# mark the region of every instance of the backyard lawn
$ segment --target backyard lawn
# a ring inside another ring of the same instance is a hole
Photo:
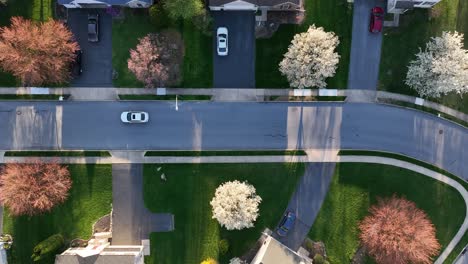
[[[333,31],[339,37],[340,43],[336,51],[340,54],[341,58],[335,76],[327,80],[328,88],[334,88],[343,89],[347,87],[348,67],[350,54],[352,23],[352,7],[344,0],[305,0],[306,17],[304,22],[301,26],[291,25],[282,25],[272,38],[268,39],[258,39],[256,42],[256,86],[260,88],[285,88],[289,87],[287,80],[278,70],[278,65],[282,58],[295,34],[305,32],[310,25],[314,24],[319,27],[323,27],[327,31]]]
[[[31,263],[30,257],[34,246],[52,234],[61,233],[67,241],[76,238],[90,239],[92,229],[92,224],[102,216],[110,213],[112,200],[112,176],[111,165],[69,165],[73,183],[68,200],[63,204],[57,207],[50,212],[43,215],[31,217],[9,217],[7,209],[4,216],[4,232],[12,234],[14,241],[13,247],[9,254],[9,263]],[[40,262],[49,264],[53,263],[54,255],[50,258]]]
[[[125,19],[121,20],[114,20],[112,32],[113,58],[113,67],[118,73],[118,77],[114,82],[115,87],[143,87],[143,83],[137,80],[132,73],[128,71],[127,65],[127,61],[129,57],[129,50],[135,48],[138,43],[138,39],[143,37],[149,33],[160,31],[167,28],[171,28],[175,29],[181,34],[184,41],[185,49],[182,81],[180,87],[212,87],[212,37],[205,36],[193,26],[191,22],[187,21],[180,21],[168,24],[163,27],[154,26],[151,22],[149,16],[145,10],[131,10],[127,9],[125,12]]]
[[[468,1],[464,0],[443,0],[434,6],[432,10],[424,9],[415,9],[406,13],[400,17],[400,26],[397,28],[385,28],[384,33],[380,68],[379,85],[379,89],[392,92],[413,95],[417,93],[404,84],[408,65],[420,48],[424,49],[427,42],[434,36],[440,36],[442,31],[457,31],[465,34],[464,44],[466,50],[468,47]],[[461,111],[468,113],[468,95],[462,99],[459,95],[451,94],[441,98],[438,101],[446,105]]]
[[[334,177],[329,191],[319,214],[309,234],[310,238],[315,241],[324,241],[331,263],[349,263],[359,245],[359,236],[358,224],[368,213],[369,206],[375,203],[377,197],[388,197],[394,194],[405,197],[414,202],[427,213],[437,230],[436,236],[443,248],[450,242],[463,222],[466,210],[463,199],[455,189],[422,175],[403,169],[386,165],[359,163],[342,163],[337,165]],[[459,251],[451,255],[452,261]],[[368,260],[369,264],[374,261]]]
[[[167,233],[152,233],[151,238],[151,256],[146,258],[146,263],[170,264],[198,264],[204,259],[211,257],[227,263],[230,258],[243,255],[253,246],[265,228],[274,228],[284,212],[298,179],[304,172],[304,164],[269,164],[163,164],[145,165],[144,172],[144,198],[146,206],[153,212],[169,212],[174,214],[175,220],[175,231]],[[263,199],[260,208],[260,215],[253,228],[240,231],[228,231],[220,227],[216,220],[212,219],[210,202],[218,185],[224,182],[238,179],[242,181],[246,180],[256,188],[258,194]],[[218,243],[222,239],[228,239],[230,246],[228,253],[221,257],[218,251]],[[163,182],[156,172],[157,167],[162,167],[161,172],[165,173],[167,181]]]

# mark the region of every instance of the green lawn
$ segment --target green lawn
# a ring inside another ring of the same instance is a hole
[[[414,59],[416,54],[420,48],[424,49],[427,42],[434,36],[440,36],[442,31],[457,31],[465,34],[464,46],[468,49],[468,2],[465,0],[443,0],[433,7],[433,14],[438,14],[438,16],[431,15],[430,11],[426,9],[417,9],[409,11],[400,17],[400,26],[394,29],[388,28],[384,30],[384,35],[381,58],[379,82],[379,89],[392,92],[413,95],[417,95],[416,92],[404,84],[405,79],[409,62]],[[459,95],[451,94],[435,100],[460,111],[468,112],[468,97],[466,96],[462,99]]]
[[[143,83],[139,82],[127,68],[127,61],[129,57],[129,50],[136,47],[139,38],[143,37],[147,34],[153,32],[157,32],[163,29],[152,25],[148,15],[144,10],[128,10],[127,8],[124,20],[115,20],[113,23],[112,35],[113,49],[113,67],[118,73],[118,77],[114,82],[115,87],[143,87]],[[175,23],[172,23],[168,26],[175,29],[182,34],[185,47],[185,54],[183,64],[183,75],[180,87],[212,87],[212,38],[203,35],[188,21],[180,21]]]
[[[37,216],[31,217],[9,217],[7,209],[4,216],[4,232],[12,234],[14,239],[14,245],[9,255],[9,263],[31,263],[30,257],[34,246],[41,241],[53,234],[60,233],[69,241],[75,238],[79,238],[88,239],[91,235],[92,224],[100,217],[110,212],[112,200],[112,173],[110,165],[69,165],[73,183],[68,200],[62,205],[55,208],[52,212]],[[54,255],[50,258],[39,263],[53,263]]]
[[[272,38],[268,39],[257,39],[256,44],[256,86],[260,88],[282,88],[289,87],[287,80],[278,70],[278,65],[287,49],[293,37],[296,33],[305,32],[309,26],[313,24],[322,27],[327,31],[332,31],[339,36],[340,43],[337,50],[341,57],[335,76],[327,80],[328,88],[346,89],[348,73],[348,67],[350,54],[352,23],[352,8],[348,6],[346,0],[305,0],[306,18],[302,26],[290,25],[282,25]]]
[[[359,244],[357,224],[368,214],[368,207],[376,202],[376,197],[386,197],[396,194],[415,202],[417,206],[426,212],[437,229],[437,238],[444,248],[454,236],[463,222],[466,210],[463,199],[455,189],[422,175],[403,169],[391,166],[375,164],[355,163],[340,163],[337,167],[328,193],[321,210],[309,234],[311,239],[323,241],[326,245],[327,253],[332,263],[349,263]],[[457,255],[452,254],[451,258]]]
[[[167,233],[152,233],[151,238],[151,256],[146,259],[145,263],[172,264],[199,264],[204,258],[211,257],[219,260],[224,263],[234,256],[240,256],[251,248],[265,227],[274,228],[286,207],[297,182],[304,170],[304,164],[286,164],[163,164],[145,165],[144,172],[144,198],[146,206],[153,212],[169,212],[175,214],[175,231]],[[236,179],[242,181],[246,180],[255,186],[257,193],[263,200],[260,207],[260,215],[255,224],[255,228],[239,231],[227,231],[219,226],[216,220],[211,219],[211,207],[209,203],[217,186],[224,182]],[[229,239],[230,248],[226,256],[219,256],[217,245],[219,240],[224,238]],[[156,173],[156,168],[161,166],[167,177],[167,182],[162,182]]]

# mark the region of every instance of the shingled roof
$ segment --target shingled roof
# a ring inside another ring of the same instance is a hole
[[[253,4],[259,6],[274,6],[282,4],[291,3],[296,5],[300,5],[301,4],[301,0],[239,0],[241,1]],[[229,3],[239,1],[237,0],[209,0],[209,5],[212,6],[221,6]]]

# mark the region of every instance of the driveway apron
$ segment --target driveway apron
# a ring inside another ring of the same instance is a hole
[[[113,187],[113,203],[112,226],[112,245],[141,245],[141,240],[148,239],[151,232],[163,232],[174,230],[173,214],[156,214],[152,213],[145,207],[143,199],[143,164],[112,164]]]
[[[353,13],[352,39],[351,50],[351,56],[349,68],[348,82],[347,89],[359,89],[376,90],[377,87],[382,40],[382,33],[369,33],[370,14],[371,8],[375,6],[379,6],[384,7],[384,1],[368,0],[354,0]]]
[[[86,87],[112,87],[112,19],[111,15],[105,13],[105,11],[101,9],[68,9],[68,25],[75,37],[75,38],[83,52],[82,59],[82,74],[72,80],[71,85],[73,86]],[[95,14],[99,14],[99,41],[95,43],[89,42],[88,39],[87,28],[88,14]]]
[[[215,88],[255,88],[255,14],[251,11],[217,11],[212,13],[214,18],[214,25],[213,63],[213,82]],[[216,31],[218,27],[226,27],[228,30],[228,56],[217,56]]]
[[[276,232],[272,235],[285,245],[294,250],[297,251],[306,237],[317,216],[319,211],[328,191],[335,168],[335,163],[309,163],[306,168],[305,174],[300,180],[286,210],[286,212],[290,211],[295,213],[297,218],[294,226],[285,237],[280,237]]]

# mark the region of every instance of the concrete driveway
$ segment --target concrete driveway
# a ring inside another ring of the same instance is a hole
[[[83,71],[81,75],[74,79],[71,83],[72,86],[86,87],[112,87],[112,19],[110,15],[106,14],[104,10],[96,9],[68,9],[68,25],[73,33],[83,52],[82,63],[82,67]],[[88,13],[99,13],[99,42],[95,43],[88,42],[87,29],[87,19]]]
[[[249,11],[217,11],[212,13],[214,18],[214,36],[216,36],[216,29],[219,27],[226,27],[228,30],[228,56],[217,56],[217,48],[216,37],[214,37],[213,53],[213,83],[215,88],[255,88],[255,16],[253,12]]]
[[[113,233],[112,242],[113,245],[141,245],[141,240],[148,239],[151,232],[165,232],[174,230],[173,214],[158,214],[152,213],[145,207],[143,199],[143,164],[112,164],[113,209],[112,220]]]
[[[293,195],[290,200],[286,212],[290,211],[295,213],[297,217],[295,225],[288,233],[285,237],[278,236],[276,232],[272,234],[274,237],[285,245],[294,250],[297,251],[307,235],[317,216],[328,191],[333,175],[335,167],[335,163],[311,163],[306,166],[306,170],[304,175],[300,180]]]
[[[380,0],[355,0],[353,7],[353,19],[352,34],[351,55],[347,89],[361,89],[376,90],[377,88],[382,40],[382,33],[370,33],[368,29],[370,21],[370,11],[372,7],[377,6],[385,7],[385,2]]]

